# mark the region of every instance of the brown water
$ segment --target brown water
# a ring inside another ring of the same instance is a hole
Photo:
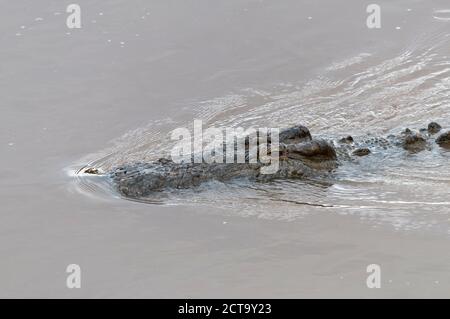
[[[75,174],[87,164],[106,170],[125,162],[151,160],[166,154],[172,146],[169,133],[176,127],[191,127],[193,119],[202,119],[206,126],[276,127],[299,123],[308,126],[314,135],[325,137],[396,133],[406,127],[421,128],[433,119],[450,129],[450,7],[446,1],[382,1],[382,29],[370,30],[365,26],[365,1],[229,1],[213,4],[205,1],[81,1],[83,28],[69,31],[65,26],[66,10],[58,1],[27,1],[3,2],[1,24],[1,155],[0,184],[2,204],[0,220],[0,296],[81,297],[399,297],[448,297],[450,261],[447,247],[450,242],[450,152],[439,148],[413,155],[398,151],[382,153],[341,166],[327,181],[281,181],[263,185],[207,183],[198,189],[161,193],[146,199],[147,203],[132,202],[117,197],[103,180]],[[68,290],[65,285],[67,264],[78,263],[83,271],[82,289]],[[373,263],[382,265],[382,289],[366,288],[366,266]]]

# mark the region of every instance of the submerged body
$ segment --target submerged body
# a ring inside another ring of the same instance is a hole
[[[368,156],[374,151],[388,151],[393,148],[414,153],[429,149],[437,145],[444,147],[450,147],[450,131],[439,135],[441,128],[437,123],[430,123],[427,129],[423,129],[418,132],[414,132],[408,129],[397,136],[391,135],[385,138],[369,136],[361,140],[356,140],[350,136],[334,141],[327,141],[319,139],[313,139],[308,129],[302,125],[289,128],[280,132],[279,139],[279,166],[277,171],[271,174],[264,174],[262,169],[270,164],[259,161],[251,163],[247,159],[246,163],[176,163],[170,159],[164,158],[148,163],[133,163],[118,167],[108,174],[114,186],[122,196],[133,198],[148,196],[153,192],[171,188],[191,188],[212,180],[225,182],[240,178],[262,182],[277,179],[306,178],[327,175],[346,160],[363,156]],[[91,168],[84,173],[96,173]],[[267,146],[270,150],[270,138]]]

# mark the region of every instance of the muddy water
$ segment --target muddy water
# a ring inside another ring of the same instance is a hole
[[[450,152],[437,148],[414,155],[403,152],[384,152],[341,166],[328,181],[281,181],[263,185],[208,183],[197,189],[160,193],[139,203],[120,199],[104,180],[77,175],[77,171],[88,164],[106,171],[124,162],[152,160],[171,150],[170,131],[177,127],[191,127],[193,119],[203,119],[205,126],[281,127],[302,122],[314,135],[327,138],[350,134],[357,136],[398,133],[406,127],[419,129],[433,119],[450,129],[450,15],[447,1],[382,1],[382,29],[370,30],[365,26],[367,3],[363,1],[228,1],[212,5],[209,1],[78,1],[82,8],[82,29],[70,31],[65,25],[66,11],[59,1],[20,1],[2,3],[0,66],[1,109],[0,228],[0,296],[81,297],[306,297],[310,296],[373,297],[448,296],[450,263],[448,251],[450,224]],[[79,264],[83,270],[82,289],[68,290],[65,285],[67,264]],[[370,290],[365,286],[367,264],[382,265],[382,289]]]

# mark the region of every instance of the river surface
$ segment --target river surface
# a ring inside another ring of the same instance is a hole
[[[192,128],[194,119],[202,119],[204,127],[285,127],[296,124],[306,125],[314,136],[326,138],[397,134],[407,127],[419,130],[433,120],[450,130],[450,4],[447,0],[377,1],[381,8],[381,29],[369,29],[366,24],[368,1],[347,0],[293,1],[242,0],[220,1],[194,0],[182,1],[94,0],[77,2],[81,7],[82,29],[67,29],[65,4],[55,0],[0,0],[0,133],[0,297],[291,297],[450,297],[450,151],[437,147],[413,155],[401,150],[387,150],[340,166],[329,179],[280,181],[264,184],[211,182],[194,189],[160,192],[137,202],[121,198],[103,178],[78,174],[87,165],[106,171],[124,163],[154,160],[169,153],[175,142],[169,138],[173,128]],[[66,266],[77,263],[83,272],[81,289],[66,288]],[[368,289],[366,267],[372,263],[381,266],[381,289]]]

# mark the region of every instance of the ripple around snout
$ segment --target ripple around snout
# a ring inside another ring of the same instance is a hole
[[[113,198],[120,198],[113,186],[105,175],[102,174],[96,175],[84,173],[87,169],[93,167],[93,163],[86,165],[75,164],[65,169],[67,175],[72,179],[71,190],[79,193],[85,196],[96,200],[109,201]]]

